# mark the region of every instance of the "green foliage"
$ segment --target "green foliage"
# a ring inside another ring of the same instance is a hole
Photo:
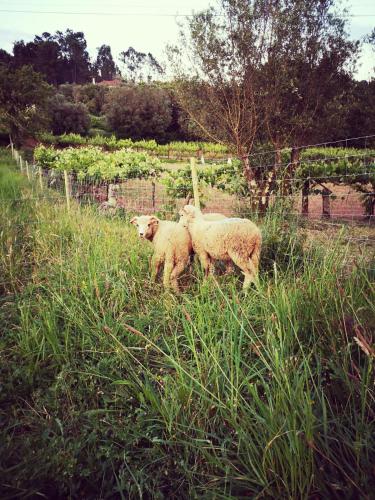
[[[13,140],[16,144],[20,144],[25,137],[35,136],[40,130],[46,127],[47,123],[47,104],[48,98],[52,91],[51,87],[44,81],[41,75],[37,73],[29,66],[24,66],[20,69],[14,70],[3,64],[0,64],[0,123],[8,128]]]
[[[74,207],[69,215],[63,206],[47,197],[9,169],[1,152],[0,198],[8,202],[0,213],[0,276],[1,353],[0,374],[0,455],[2,497],[101,498],[245,498],[370,497],[374,488],[373,358],[365,350],[375,319],[373,276],[366,268],[375,266],[361,258],[356,245],[345,244],[346,233],[301,248],[297,226],[286,221],[281,211],[262,223],[264,243],[260,284],[245,295],[238,288],[238,277],[218,276],[204,284],[196,267],[185,278],[185,292],[177,298],[150,282],[148,267],[150,247],[139,240],[133,227],[125,221],[100,219],[94,209]],[[348,266],[348,255],[356,256],[356,265]]]
[[[189,154],[194,155],[201,151],[210,156],[223,155],[229,153],[225,145],[206,142],[192,142],[176,141],[163,145],[157,143],[154,139],[148,140],[143,139],[135,142],[131,139],[118,139],[113,135],[106,137],[101,136],[85,137],[80,138],[76,135],[67,134],[60,136],[55,136],[47,134],[40,134],[40,140],[46,144],[75,145],[90,145],[101,146],[108,149],[135,148],[166,156],[170,153],[180,155]],[[98,124],[103,125],[102,121],[103,117],[93,117],[95,121],[95,126]],[[69,137],[72,137],[72,141],[69,143]]]
[[[72,98],[74,102],[78,102],[84,104],[90,113],[98,118],[102,118],[106,121],[105,117],[102,117],[103,107],[105,102],[105,98],[109,90],[108,87],[89,83],[85,85],[71,85],[71,90]],[[59,86],[59,92],[62,87],[69,87],[67,86]],[[102,128],[107,128],[107,123],[105,127]]]
[[[85,138],[78,134],[74,133],[69,133],[56,137],[56,144],[63,146],[80,145],[84,145],[88,142]]]
[[[86,107],[80,103],[75,103],[67,101],[62,94],[57,94],[49,100],[49,107],[50,123],[51,129],[54,135],[67,134],[73,133],[74,134],[81,134],[86,135],[90,127],[90,117]]]
[[[40,36],[36,35],[33,41],[26,43],[23,40],[15,42],[13,49],[14,56],[11,64],[16,68],[21,68],[25,65],[31,65],[35,71],[43,75],[44,79],[50,83],[56,85],[67,82],[72,83],[85,83],[90,80],[91,72],[89,55],[87,51],[87,44],[83,32],[75,32],[68,28],[65,33],[58,31],[54,34],[45,32]]]
[[[98,48],[98,52],[96,60],[94,64],[94,69],[97,77],[101,80],[111,80],[115,77],[118,70],[114,62],[110,46],[104,44]]]
[[[45,147],[44,145],[40,145],[35,148],[34,153],[34,159],[42,168],[46,168],[50,169],[54,168],[54,166],[58,158],[59,154],[57,150],[52,147]]]
[[[55,169],[61,171],[65,170],[77,174],[79,179],[114,181],[130,179],[140,179],[157,178],[163,171],[159,160],[144,153],[123,150],[119,150],[111,153],[105,152],[99,147],[90,146],[78,148],[74,148],[70,147],[62,150],[57,150],[53,147],[46,147],[40,144],[34,151],[34,160],[44,168]]]
[[[91,126],[94,129],[107,130],[108,125],[105,116],[101,116],[91,115],[90,114]]]
[[[112,89],[106,96],[106,102],[104,108],[104,112],[111,130],[115,131],[118,136],[122,138],[131,137],[136,140],[155,138],[160,141],[165,140],[168,128],[171,124],[172,116],[171,102],[168,93],[162,89],[151,85],[139,86],[131,85]]]
[[[233,194],[238,194],[236,180],[239,178],[237,174],[241,162],[235,161],[231,165],[223,164],[224,165],[217,164],[197,167],[197,172],[199,183],[199,189],[202,196],[206,187],[214,187]],[[191,174],[191,169],[188,165],[183,168],[174,170],[166,170],[165,174],[161,181],[165,185],[167,196],[173,200],[191,198],[193,197],[193,190]]]

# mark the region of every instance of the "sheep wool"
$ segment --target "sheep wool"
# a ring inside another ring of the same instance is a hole
[[[213,270],[213,260],[231,261],[239,267],[244,274],[244,279],[243,288],[247,289],[251,283],[257,280],[262,238],[260,230],[254,223],[247,219],[235,218],[227,218],[220,220],[209,221],[205,220],[200,210],[191,205],[186,205],[180,212],[180,224],[188,228],[192,241],[193,249],[197,253],[206,275]]]
[[[165,288],[171,287],[178,293],[179,291],[178,278],[190,262],[190,255],[192,252],[192,246],[190,234],[186,227],[176,222],[159,220],[157,217],[150,215],[134,217],[130,222],[137,227],[139,235],[142,238],[152,242],[154,249],[152,260],[152,280],[156,281],[160,268],[164,264],[163,284]]]

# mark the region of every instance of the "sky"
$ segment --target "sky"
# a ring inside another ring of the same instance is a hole
[[[68,27],[75,31],[83,31],[87,40],[89,53],[92,58],[96,57],[97,48],[103,44],[110,44],[115,60],[120,52],[131,46],[141,52],[150,52],[161,62],[164,58],[164,52],[166,45],[177,41],[178,31],[177,19],[182,19],[175,15],[190,14],[208,7],[212,1],[206,0],[94,0],[66,0],[62,1],[50,0],[0,0],[0,47],[11,53],[14,41],[23,39],[26,43],[44,32],[54,33],[56,30],[65,31]],[[350,34],[352,38],[359,39],[369,33],[375,25],[375,0],[344,0],[343,5],[348,8],[353,17],[350,17]],[[368,45],[363,48],[359,66],[356,75],[357,79],[369,79],[374,76],[375,54]]]

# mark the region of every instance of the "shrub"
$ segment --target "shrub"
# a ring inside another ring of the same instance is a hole
[[[159,141],[165,140],[167,131],[172,119],[170,98],[166,92],[153,86],[146,85],[142,87],[128,86],[114,89],[107,94],[104,109],[110,127],[119,137],[124,138],[129,137],[134,140],[139,140],[145,138],[154,138]]]
[[[90,127],[90,118],[86,107],[80,103],[73,103],[66,100],[61,94],[58,94],[49,100],[49,110],[52,133],[58,135],[66,133],[72,133],[86,135]]]

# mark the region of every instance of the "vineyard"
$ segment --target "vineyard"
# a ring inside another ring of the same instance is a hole
[[[148,151],[160,156],[171,158],[175,157],[180,158],[195,154],[205,154],[211,157],[217,156],[222,157],[228,153],[227,147],[221,144],[205,142],[192,142],[176,141],[163,145],[159,144],[154,140],[146,140],[134,141],[130,139],[117,139],[114,135],[107,137],[99,135],[92,137],[83,137],[78,134],[73,133],[56,136],[50,134],[44,133],[39,135],[39,139],[43,144],[56,145],[61,147],[72,146],[97,146],[110,151],[125,148],[130,148],[136,150]]]
[[[53,146],[38,145],[34,153],[34,158],[46,176],[65,171],[69,173],[76,192],[93,194],[93,186],[96,185],[97,201],[104,201],[109,184],[118,184],[117,193],[118,205],[143,211],[168,209],[175,212],[178,201],[189,200],[193,195],[190,166],[165,164],[155,154],[134,151],[130,148],[109,152],[97,146],[71,147],[57,149]],[[375,198],[375,150],[368,149],[360,150],[352,148],[320,148],[307,148],[302,152],[298,165],[291,178],[289,158],[290,150],[283,150],[280,163],[277,167],[277,178],[267,193],[271,205],[282,198],[292,200],[294,211],[308,214],[309,196],[312,198],[309,205],[314,206],[317,197],[321,195],[323,204],[322,211],[326,217],[340,215],[334,208],[335,203],[344,197],[351,202],[353,211],[350,213],[350,206],[340,212],[343,217],[363,215],[370,217],[374,216]],[[201,195],[208,208],[217,210],[223,203],[222,210],[229,215],[234,213],[239,204],[252,206],[253,211],[257,209],[257,200],[265,195],[248,186],[242,173],[242,163],[236,159],[229,162],[200,165],[197,170]],[[273,164],[262,163],[254,168],[260,173],[260,184],[269,174],[269,169]],[[271,161],[272,155],[257,157],[256,161]],[[129,205],[129,200],[139,199],[137,205]],[[121,196],[121,192],[129,194],[133,186],[132,196]],[[285,183],[288,183],[288,194],[285,194]],[[129,183],[134,180],[144,181],[140,183]],[[98,186],[107,186],[103,191]],[[153,202],[145,203],[147,198]],[[363,207],[358,211],[355,207]],[[216,200],[214,206],[211,200]]]

